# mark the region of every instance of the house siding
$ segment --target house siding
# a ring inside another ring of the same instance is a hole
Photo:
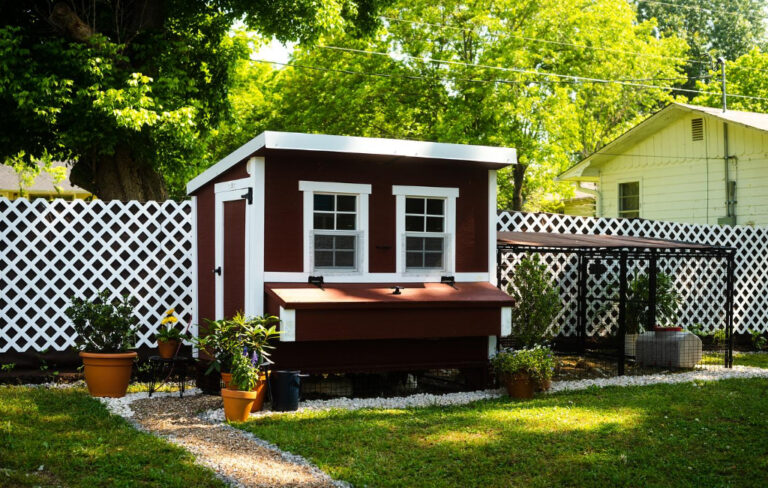
[[[601,201],[598,206],[598,215],[606,217],[618,217],[618,184],[629,181],[640,181],[641,200],[640,211],[641,218],[702,224],[716,224],[719,217],[725,216],[725,192],[723,156],[723,124],[715,117],[697,114],[681,117],[653,135],[644,139],[603,165],[600,170]],[[768,225],[768,160],[765,149],[768,145],[768,136],[761,131],[729,123],[729,153],[738,159],[730,163],[730,178],[736,181],[736,208],[737,224]],[[695,118],[704,118],[704,141],[691,141],[691,120]]]

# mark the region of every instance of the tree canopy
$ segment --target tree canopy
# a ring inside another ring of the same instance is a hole
[[[253,2],[242,0],[158,0],[69,2],[46,0],[10,0],[0,3],[0,110],[4,114],[0,122],[0,155],[7,164],[35,166],[38,160],[73,160],[72,181],[105,199],[166,199],[166,181],[175,191],[203,158],[208,134],[227,120],[230,107],[228,93],[239,61],[249,53],[245,37],[231,34],[233,24],[239,21],[267,37],[308,42],[327,32],[361,32],[376,25],[377,0],[318,2],[311,0],[289,0],[277,2]]]

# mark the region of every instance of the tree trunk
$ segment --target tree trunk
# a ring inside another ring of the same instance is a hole
[[[136,159],[127,146],[122,145],[116,147],[114,154],[110,155],[97,155],[90,161],[86,158],[79,160],[73,168],[71,175],[71,182],[89,191],[101,200],[119,200],[123,201],[136,200],[141,202],[166,200],[168,196],[164,180],[149,164]]]
[[[524,181],[525,172],[528,166],[518,163],[513,168],[513,186],[512,209],[514,211],[521,211],[523,206],[523,199],[522,192]]]

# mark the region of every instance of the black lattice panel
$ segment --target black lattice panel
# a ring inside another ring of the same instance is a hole
[[[499,231],[514,231],[620,235],[668,239],[696,243],[734,247],[736,251],[734,314],[734,330],[737,334],[755,331],[768,332],[768,228],[761,227],[704,225],[629,219],[590,218],[561,215],[514,212],[500,212],[497,221]],[[668,259],[659,261],[659,269],[673,276],[682,299],[679,318],[680,325],[700,324],[710,332],[722,327],[724,319],[725,281],[725,265],[721,262],[702,259]],[[601,312],[595,303],[588,311],[590,336],[607,325],[606,321],[615,321],[614,313]],[[576,308],[575,302],[560,315],[559,325],[564,335],[575,334]],[[604,289],[611,280],[617,284],[618,265],[611,266],[602,281],[590,285],[591,291]],[[562,265],[547,261],[558,280],[575,281],[575,270],[566,270],[567,276],[562,276]],[[508,279],[514,271],[512,258],[506,257],[501,274]],[[571,293],[572,288],[563,288],[563,294]],[[564,304],[569,300],[563,295]]]
[[[155,346],[153,337],[165,309],[173,307],[184,324],[189,320],[192,308],[191,281],[191,240],[190,203],[169,201],[161,203],[82,201],[9,200],[0,198],[0,334],[0,352],[19,351],[65,350],[74,344],[74,332],[64,312],[72,296],[90,297],[103,288],[116,295],[129,294],[138,301],[135,311],[141,322],[136,345]]]

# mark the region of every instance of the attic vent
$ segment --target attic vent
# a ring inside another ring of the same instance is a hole
[[[692,141],[703,141],[703,118],[695,118],[691,120]]]

